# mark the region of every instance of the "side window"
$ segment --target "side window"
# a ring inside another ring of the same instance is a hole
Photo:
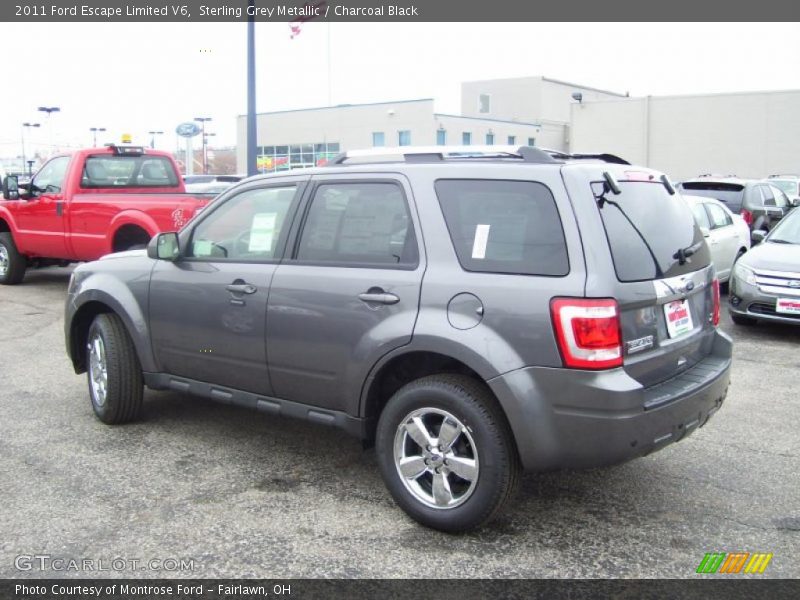
[[[32,184],[38,192],[56,193],[62,190],[63,182],[70,159],[71,158],[67,156],[55,158],[46,163],[33,178]]]
[[[770,186],[760,186],[762,193],[764,206],[776,206],[775,198]]]
[[[788,198],[785,193],[781,190],[771,185],[770,187],[774,195],[776,207],[785,208],[789,206],[789,202]]]
[[[249,261],[270,260],[276,258],[277,244],[286,223],[286,219],[296,194],[296,185],[281,187],[275,187],[247,190],[229,199],[195,227],[190,245],[189,255],[196,258],[217,261]]]
[[[418,249],[412,221],[402,188],[394,183],[336,183],[319,185],[315,191],[301,236],[297,254],[297,260],[318,263],[334,263],[341,266],[400,266],[412,267],[418,265]]]
[[[692,206],[692,210],[695,220],[699,227],[709,230],[711,229],[711,223],[706,212],[705,208],[703,203],[697,203]]]
[[[716,229],[727,226],[732,224],[732,219],[726,211],[720,207],[714,204],[708,203],[706,205],[712,224],[712,229]]]
[[[434,185],[458,259],[462,267],[468,271],[554,276],[566,276],[569,271],[568,257],[562,225],[553,196],[549,188],[540,183],[525,181],[480,180],[440,180]]]

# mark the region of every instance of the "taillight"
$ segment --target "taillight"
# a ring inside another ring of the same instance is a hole
[[[712,282],[713,302],[713,312],[712,321],[714,326],[718,326],[720,321],[720,285],[719,280],[715,278]]]
[[[559,347],[565,366],[573,368],[588,369],[608,369],[623,365],[619,312],[616,300],[610,299],[592,299],[554,298],[551,302],[551,314]]]
[[[753,222],[753,215],[750,211],[746,209],[742,209],[740,215],[741,215],[748,226],[751,226]]]

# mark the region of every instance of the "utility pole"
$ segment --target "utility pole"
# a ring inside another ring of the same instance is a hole
[[[205,130],[205,123],[210,121],[213,119],[209,117],[195,117],[194,120],[201,123],[202,131],[201,130],[202,138],[202,152],[203,174],[207,174],[208,172],[207,156],[206,151],[206,142],[207,142]]]
[[[47,114],[47,120],[49,133],[50,143],[50,154],[55,153],[55,146],[53,142],[53,128],[52,123],[50,119],[52,113],[56,112],[60,112],[60,107],[52,106],[54,107],[47,107],[41,106],[37,108],[38,111],[43,112]]]
[[[101,127],[91,127],[89,130],[92,132],[93,136],[93,147],[97,147],[97,133],[100,132],[105,132],[107,128]]]
[[[161,135],[165,132],[161,131],[150,131],[147,133],[151,135],[151,148],[155,150],[155,136],[157,135]]]
[[[21,138],[22,146],[23,172],[24,172],[25,165],[27,162],[26,158],[25,141],[25,131],[31,128],[39,128],[41,124],[37,123],[32,123],[26,122],[22,124],[23,129],[22,130],[22,140]]]

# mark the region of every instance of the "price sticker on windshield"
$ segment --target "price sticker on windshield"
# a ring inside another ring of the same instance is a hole
[[[687,300],[685,299],[667,303],[664,307],[664,310],[669,338],[674,338],[686,334],[692,330],[693,326],[691,314]]]

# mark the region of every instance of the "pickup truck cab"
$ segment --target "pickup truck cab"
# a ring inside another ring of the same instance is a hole
[[[3,198],[0,202],[0,285],[21,283],[27,267],[66,265],[72,262],[95,260],[108,253],[144,247],[157,232],[180,229],[212,196],[187,194],[176,164],[168,153],[131,146],[111,146],[103,148],[92,148],[55,156],[45,163],[28,184],[19,184],[14,175],[3,179]]]

